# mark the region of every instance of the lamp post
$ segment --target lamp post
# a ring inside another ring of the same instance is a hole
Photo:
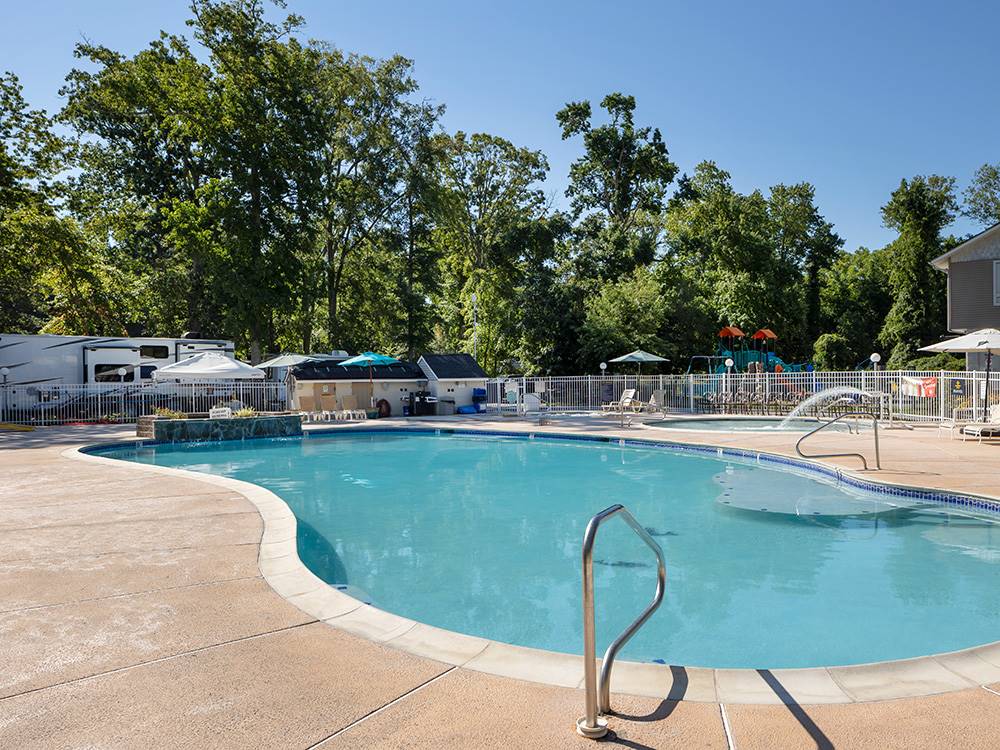
[[[731,376],[731,371],[735,363],[732,358],[727,358],[724,363],[726,367],[726,391],[730,392],[732,388],[730,374]]]
[[[7,393],[7,384],[10,368],[5,366],[0,368],[0,376],[2,376],[3,397],[2,404],[2,412],[0,412],[0,421],[6,418],[7,410],[8,412]]]
[[[881,355],[876,352],[870,355],[870,360],[873,366],[873,370],[877,372],[879,368],[879,363],[881,360]]]
[[[120,389],[120,407],[121,419],[124,420],[125,416],[125,401],[124,386],[123,386],[125,375],[127,374],[127,370],[124,366],[117,369],[117,373],[119,376],[120,382],[122,385]]]
[[[478,297],[476,293],[472,293],[470,297],[473,307],[473,357],[478,363],[478,358],[477,351],[478,347],[477,314],[477,303]]]

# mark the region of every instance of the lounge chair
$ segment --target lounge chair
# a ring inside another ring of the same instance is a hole
[[[337,399],[333,393],[324,393],[319,396],[320,406],[320,418],[324,421],[329,421],[336,418],[336,414],[338,410]]]
[[[298,413],[302,416],[304,421],[313,421],[321,418],[321,413],[316,408],[315,397],[302,395],[298,397]]]
[[[347,421],[367,418],[367,412],[363,409],[358,408],[357,396],[352,395],[346,395],[339,399],[341,408],[336,411],[334,415],[334,419]]]
[[[634,402],[640,404],[640,411],[647,413],[654,413],[658,412],[665,413],[664,398],[664,391],[659,389],[653,391],[648,402]]]
[[[984,438],[991,438],[1000,436],[1000,405],[992,405],[989,408],[987,421],[967,425],[962,428],[963,441],[969,436],[977,437],[980,444]]]
[[[617,401],[601,405],[602,411],[618,413],[631,408],[636,396],[636,389],[625,389]]]
[[[938,424],[938,433],[939,437],[942,430],[947,430],[952,441],[956,431],[960,432],[967,426],[975,424],[975,420],[973,419],[974,411],[971,407],[960,407],[952,410],[952,414],[950,418],[944,418]]]

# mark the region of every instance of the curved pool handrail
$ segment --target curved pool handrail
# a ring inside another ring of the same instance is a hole
[[[585,695],[585,715],[576,722],[577,733],[594,740],[607,734],[607,724],[599,716],[610,712],[610,681],[612,668],[617,654],[660,605],[664,596],[666,579],[664,555],[660,546],[623,505],[615,504],[595,515],[589,522],[585,532],[582,549],[583,575],[583,608]],[[620,516],[655,554],[657,559],[657,587],[652,601],[632,624],[627,627],[609,646],[603,657],[599,679],[597,675],[595,633],[593,571],[593,548],[600,524],[616,515]]]
[[[846,457],[854,456],[861,459],[865,471],[869,469],[866,457],[862,454],[857,452],[822,454],[807,454],[802,451],[801,445],[806,439],[848,417],[864,417],[872,420],[874,440],[876,469],[881,469],[880,460],[880,451],[878,429],[878,419],[873,413],[864,411],[853,411],[843,413],[828,421],[823,422],[818,426],[800,437],[796,443],[795,449],[798,455],[806,459],[819,458]]]

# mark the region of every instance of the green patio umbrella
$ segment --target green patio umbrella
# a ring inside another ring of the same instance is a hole
[[[389,365],[399,363],[399,360],[390,356],[368,351],[338,363],[341,367],[362,366],[367,365],[370,379],[371,395],[371,406],[373,409],[375,405],[372,367],[375,365]]]
[[[647,363],[668,362],[669,360],[641,350],[636,350],[632,352],[610,360],[612,362],[618,363],[621,362],[634,362],[638,364],[638,371],[641,375],[641,367],[642,363]]]

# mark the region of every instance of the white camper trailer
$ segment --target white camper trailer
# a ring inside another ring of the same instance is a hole
[[[0,334],[0,370],[6,368],[7,385],[70,385],[104,383],[136,383],[150,381],[156,368],[211,350],[234,358],[234,346],[231,341],[208,339],[73,336]]]
[[[156,369],[209,350],[233,357],[233,343],[224,340],[0,334],[0,422],[8,421],[35,424],[52,424],[80,421],[128,421],[159,406],[192,411],[200,410],[196,397],[211,403],[227,396],[229,391],[216,388],[184,389],[177,384],[155,384],[151,376]]]

